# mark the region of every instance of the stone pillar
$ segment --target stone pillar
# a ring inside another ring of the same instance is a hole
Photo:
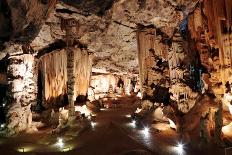
[[[201,145],[202,147],[205,143],[209,143],[211,138],[210,134],[209,125],[210,124],[209,119],[209,114],[208,112],[205,116],[200,118],[200,139]]]
[[[36,102],[37,90],[37,85],[36,80],[37,78],[35,72],[35,65],[34,56],[30,54],[23,54],[22,50],[21,45],[15,45],[9,50],[15,50],[13,51],[9,51],[11,55],[10,54],[9,61],[9,65],[7,70],[8,82],[9,87],[7,95],[8,99],[7,108],[6,106],[7,114],[7,129],[9,133],[10,134],[14,134],[27,129],[31,127],[32,120],[31,105],[32,104]]]
[[[74,115],[75,111],[74,102],[74,86],[75,82],[74,71],[74,54],[72,50],[68,47],[67,48],[67,76],[68,82],[67,80],[68,94],[68,99],[70,107],[69,115],[70,113],[70,115]]]
[[[222,141],[221,137],[222,139],[222,133],[223,121],[222,112],[223,114],[222,103],[223,102],[219,101],[219,107],[218,109],[215,113],[215,124],[214,137],[215,143],[220,146],[223,145]]]
[[[64,26],[64,28],[66,32],[66,39],[67,49],[66,47],[67,55],[67,77],[68,83],[67,81],[68,92],[69,110],[69,116],[74,116],[75,112],[74,101],[74,87],[75,83],[74,66],[74,52],[73,50],[75,38],[77,37],[78,29],[78,24],[76,20],[74,19],[61,19],[61,26]]]

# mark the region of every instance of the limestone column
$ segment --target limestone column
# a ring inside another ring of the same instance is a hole
[[[137,32],[137,41],[138,53],[139,69],[140,85],[140,89],[142,97],[144,97],[143,95],[147,93],[148,84],[149,78],[149,71],[151,68],[149,63],[149,59],[150,55],[148,54],[151,52],[149,51],[154,49],[154,41],[156,30],[153,28],[149,28],[145,29],[138,29]]]
[[[222,103],[223,102],[219,101],[219,107],[217,111],[215,113],[215,124],[214,137],[215,143],[220,146],[223,145],[222,139],[220,138],[222,138],[222,134],[223,120],[222,113],[223,115]]]
[[[61,26],[64,26],[64,28],[66,32],[66,39],[67,49],[66,47],[67,55],[67,82],[68,92],[69,110],[69,116],[74,116],[75,112],[74,101],[74,87],[75,83],[74,66],[74,49],[73,51],[74,43],[75,39],[77,36],[78,29],[77,28],[78,24],[76,20],[75,22],[75,19],[61,19]]]
[[[31,105],[32,104],[36,102],[37,91],[37,87],[35,69],[35,60],[33,55],[29,54],[24,54],[21,45],[13,44],[15,45],[12,45],[7,49],[10,55],[9,60],[9,65],[7,71],[8,80],[8,84],[9,86],[7,95],[8,99],[7,106],[6,105],[7,117],[7,130],[9,134],[14,134],[27,129],[31,127],[32,120]]]

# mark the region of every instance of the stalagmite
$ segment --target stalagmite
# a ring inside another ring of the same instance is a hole
[[[62,29],[64,25],[64,27],[66,32],[66,40],[67,46],[66,50],[67,54],[67,86],[68,92],[67,90],[68,95],[68,99],[70,108],[69,111],[69,116],[74,116],[75,112],[74,101],[74,87],[75,83],[74,66],[74,51],[73,49],[75,38],[78,32],[77,33],[77,28],[78,24],[76,20],[75,22],[75,19],[61,19],[61,27]],[[62,24],[64,23],[65,25]]]
[[[9,134],[13,134],[18,133],[21,131],[29,129],[31,127],[32,123],[31,104],[35,103],[36,101],[37,86],[36,81],[37,77],[35,76],[37,75],[35,71],[35,58],[30,54],[23,54],[22,47],[22,46],[18,44],[14,44],[6,50],[14,50],[8,52],[12,52],[9,58],[10,62],[8,67],[7,72],[9,88],[8,92],[7,113],[7,123],[8,123],[7,127]],[[22,54],[20,55],[16,55],[20,53]]]
[[[215,113],[215,126],[214,139],[216,144],[220,146],[221,146],[223,145],[222,140],[222,132],[223,122],[222,109],[223,111],[222,106],[222,102],[219,101],[219,107],[218,109]]]

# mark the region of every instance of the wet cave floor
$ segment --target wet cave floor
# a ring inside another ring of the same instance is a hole
[[[20,154],[43,155],[45,154],[50,155],[56,154],[79,155],[133,155],[140,154],[163,155],[177,155],[178,153],[175,146],[178,144],[178,136],[174,130],[170,129],[165,131],[157,132],[150,127],[148,133],[144,132],[144,126],[152,126],[144,123],[143,124],[137,125],[132,124],[131,119],[127,115],[133,113],[138,106],[138,98],[134,97],[128,97],[126,98],[122,98],[115,101],[118,106],[106,109],[103,109],[97,113],[94,126],[87,127],[81,132],[75,135],[75,130],[70,129],[66,134],[60,134],[59,136],[51,134],[51,129],[47,129],[41,130],[37,133],[33,134],[21,134],[11,138],[0,138],[0,150],[1,154],[11,155]],[[192,145],[184,145],[184,154],[189,155],[224,155],[224,149],[210,145],[203,149],[197,149],[192,147]],[[61,149],[55,145],[58,137],[62,138],[64,143],[63,149]]]

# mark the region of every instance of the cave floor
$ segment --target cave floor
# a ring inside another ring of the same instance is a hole
[[[64,139],[64,146],[65,150],[60,149],[54,145],[57,140],[57,135],[51,135],[50,132],[53,129],[45,129],[35,134],[23,134],[10,138],[1,138],[0,143],[0,150],[1,154],[13,155],[22,153],[18,152],[24,150],[26,154],[37,155],[52,154],[85,155],[121,155],[119,154],[127,155],[131,154],[132,155],[139,154],[132,151],[141,151],[140,154],[165,155],[173,155],[178,154],[175,148],[178,142],[178,136],[175,131],[171,130],[156,132],[154,129],[150,128],[148,133],[143,133],[143,128],[144,124],[137,126],[133,126],[130,119],[126,115],[133,113],[138,106],[137,101],[138,99],[134,97],[121,98],[115,101],[119,105],[113,108],[105,109],[97,113],[95,126],[87,128],[76,136],[73,136],[76,131],[69,131],[70,134],[58,135]],[[184,147],[186,155],[224,155],[224,149],[213,146],[207,146],[203,149],[198,149],[194,148],[189,145],[185,145]]]

